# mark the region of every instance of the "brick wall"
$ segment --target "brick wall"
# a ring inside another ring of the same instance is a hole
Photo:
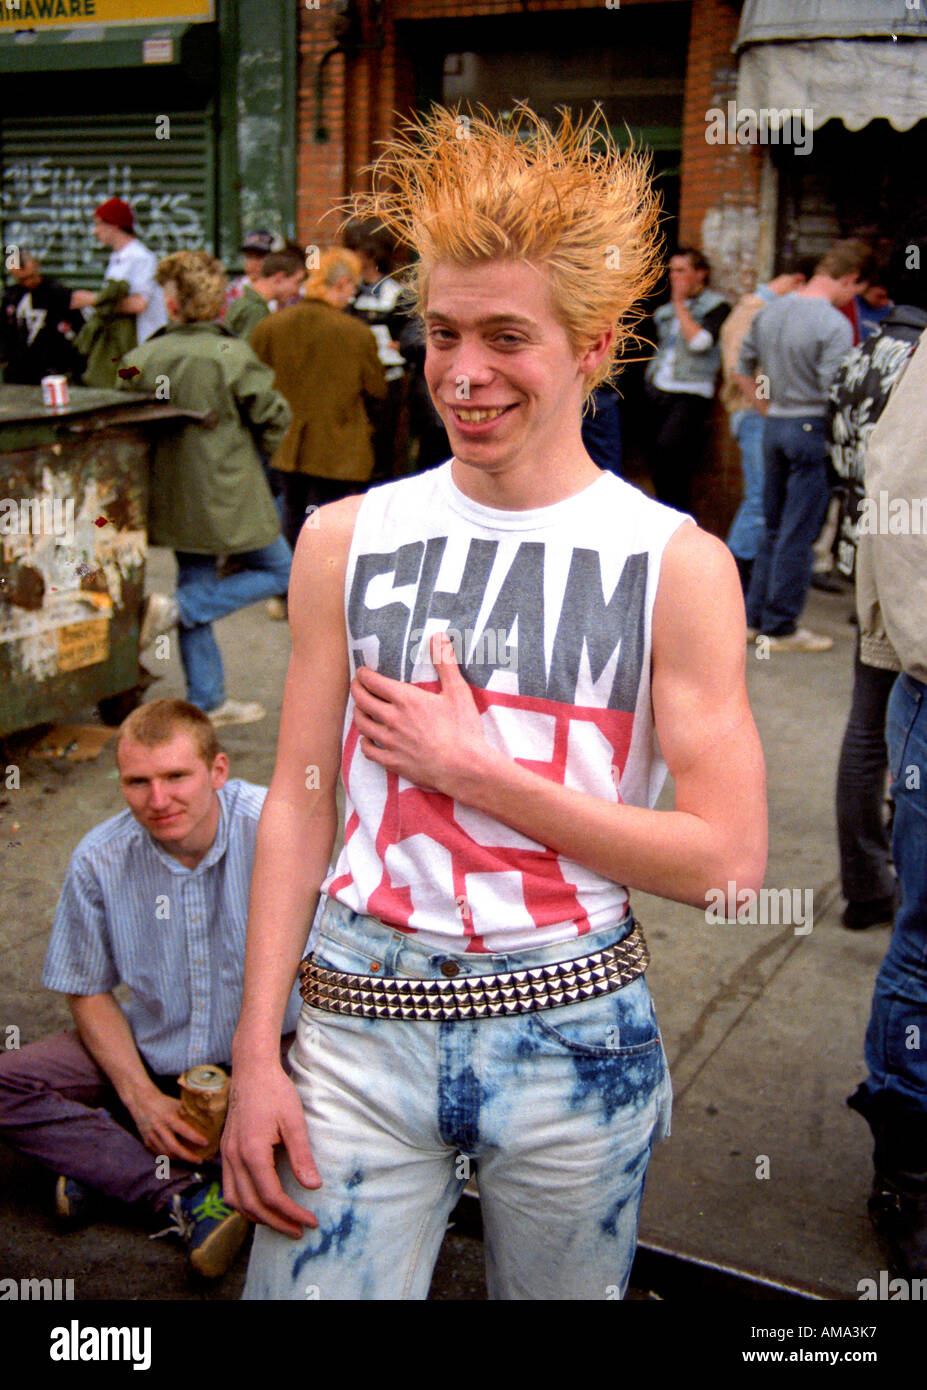
[[[727,113],[727,101],[736,99],[737,75],[735,58],[731,50],[739,22],[740,7],[727,0],[693,0],[684,103],[679,240],[699,246],[712,264],[712,286],[733,302],[756,282],[759,238],[759,204],[763,151],[758,146],[708,143],[706,112],[715,107]],[[729,431],[727,414],[716,400],[705,472],[695,481],[694,504],[700,523],[720,535],[726,534],[741,494],[740,453]]]
[[[411,107],[414,84],[407,54],[398,40],[396,26],[407,21],[463,18],[499,15],[521,15],[528,24],[532,13],[604,8],[606,0],[531,0],[528,12],[522,0],[384,0],[384,48],[360,53],[348,61],[340,53],[327,62],[324,79],[324,114],[330,140],[323,145],[312,140],[316,124],[316,65],[333,43],[333,16],[327,0],[321,0],[317,9],[300,5],[300,21],[298,227],[302,240],[317,241],[319,229],[337,226],[334,219],[321,220],[333,203],[364,181],[360,170],[376,156],[375,142],[389,135],[396,111],[405,112]],[[369,3],[361,0],[364,41],[373,43],[376,36]],[[621,0],[621,7],[666,3],[671,0]]]

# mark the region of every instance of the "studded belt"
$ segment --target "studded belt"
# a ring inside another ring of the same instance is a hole
[[[454,979],[385,978],[326,969],[310,955],[300,964],[300,993],[306,1004],[335,1013],[366,1017],[439,1021],[476,1019],[530,1012],[574,1003],[618,990],[645,973],[650,956],[640,927],[636,920],[629,935],[615,944],[587,956],[541,966],[495,974],[473,974]]]

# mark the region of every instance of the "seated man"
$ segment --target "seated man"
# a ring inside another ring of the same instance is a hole
[[[226,1271],[247,1233],[247,1222],[223,1204],[216,1176],[202,1161],[203,1136],[181,1117],[176,1080],[182,1070],[201,1064],[227,1064],[241,997],[248,896],[257,824],[266,789],[228,777],[229,762],[205,713],[179,699],[146,703],[131,714],[117,734],[116,757],[127,808],[87,834],[71,858],[50,941],[42,983],[65,993],[77,1028],[0,1055],[0,1137],[59,1174],[55,1201],[60,1216],[73,1220],[86,1213],[92,1191],[169,1216],[187,1243],[192,1266],[211,1278]],[[111,993],[121,981],[133,992],[124,1010]],[[294,992],[285,1013],[284,1029],[294,1028],[298,1001]]]

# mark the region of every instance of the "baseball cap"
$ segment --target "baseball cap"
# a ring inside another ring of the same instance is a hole
[[[240,249],[241,251],[262,254],[268,254],[273,251],[282,250],[285,244],[282,238],[272,234],[267,229],[259,229],[248,234],[245,238]]]

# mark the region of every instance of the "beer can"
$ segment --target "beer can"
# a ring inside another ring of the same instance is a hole
[[[44,404],[48,407],[63,407],[69,404],[68,381],[64,375],[49,375],[41,378],[41,383]]]
[[[212,1065],[200,1065],[186,1071],[178,1079],[181,1091],[181,1115],[203,1134],[207,1141],[201,1156],[204,1160],[217,1154],[228,1103],[230,1078],[222,1068]]]

